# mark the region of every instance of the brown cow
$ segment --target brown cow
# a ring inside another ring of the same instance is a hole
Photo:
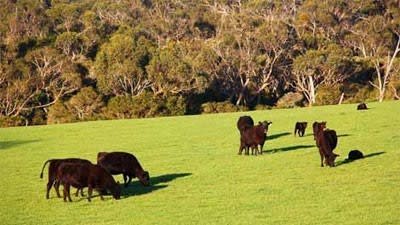
[[[246,129],[250,128],[254,126],[254,122],[252,118],[249,116],[242,116],[238,119],[237,123],[237,127],[241,135],[242,133],[245,129]]]
[[[313,125],[315,138],[317,147],[318,147],[321,159],[321,167],[325,166],[324,165],[323,162],[324,160],[325,164],[331,167],[335,166],[334,162],[336,158],[338,155],[332,152],[337,145],[337,136],[335,131],[334,130],[324,129],[326,125],[326,123],[314,123]]]
[[[268,126],[273,123],[269,121],[265,121],[263,122],[259,122],[259,124],[253,127],[244,130],[241,136],[239,151],[238,155],[241,155],[244,148],[245,150],[246,148],[246,155],[248,155],[249,154],[248,149],[250,146],[252,150],[252,154],[253,154],[257,155],[258,151],[258,145],[260,145],[260,154],[262,154],[264,144],[267,136],[268,128]]]
[[[45,162],[42,168],[42,170],[40,174],[40,178],[43,178],[43,171],[47,163],[49,163],[48,174],[48,181],[47,185],[46,198],[49,199],[49,194],[50,190],[53,185],[56,191],[58,197],[62,197],[61,196],[59,192],[59,186],[60,184],[56,177],[57,170],[61,163],[65,162],[76,163],[88,164],[92,164],[89,160],[77,158],[66,158],[64,159],[50,159]],[[81,191],[81,196],[83,196],[83,189],[82,189],[78,189],[76,193],[76,197],[78,194],[79,190]]]
[[[307,122],[296,122],[294,132],[294,136],[296,136],[296,132],[299,136],[303,137],[305,133],[306,127],[307,129]]]
[[[70,186],[81,189],[88,186],[88,199],[89,203],[91,200],[93,189],[98,191],[102,200],[104,199],[102,194],[108,190],[112,194],[115,199],[119,199],[121,194],[121,188],[119,183],[115,182],[114,178],[102,167],[98,165],[76,163],[62,162],[57,171],[57,179],[63,184],[64,188],[63,196],[65,201],[69,200],[71,203],[70,190]]]
[[[97,164],[105,168],[108,172],[112,174],[112,175],[123,174],[124,183],[126,187],[130,183],[132,178],[137,177],[142,184],[142,185],[147,186],[150,184],[150,180],[149,173],[143,169],[139,162],[135,156],[129,153],[123,152],[99,152],[97,156]]]

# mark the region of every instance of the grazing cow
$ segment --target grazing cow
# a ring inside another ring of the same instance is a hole
[[[348,155],[348,160],[355,160],[359,159],[364,158],[364,156],[362,152],[358,150],[351,150]]]
[[[47,163],[49,163],[48,174],[48,181],[47,185],[46,198],[49,199],[49,194],[50,190],[53,185],[56,191],[58,197],[61,197],[59,191],[59,187],[60,183],[56,178],[56,174],[59,167],[61,163],[65,162],[76,163],[87,164],[91,164],[90,160],[75,158],[67,158],[65,159],[50,159],[45,162],[42,168],[42,170],[40,174],[40,178],[43,178],[43,171]],[[83,196],[83,189],[80,189],[81,192],[81,196]],[[76,193],[76,196],[78,196],[79,188]]]
[[[65,202],[67,197],[71,203],[70,190],[70,186],[81,189],[88,186],[88,201],[91,202],[92,193],[93,189],[98,191],[102,200],[104,200],[102,194],[108,190],[112,194],[115,199],[119,199],[121,194],[121,188],[119,184],[114,179],[111,174],[107,172],[104,168],[98,165],[76,163],[62,162],[57,171],[57,179],[63,184],[64,188],[63,196]]]
[[[241,136],[239,152],[238,154],[241,155],[244,148],[245,150],[246,148],[246,155],[248,155],[249,154],[248,149],[250,146],[252,150],[252,154],[253,154],[257,155],[258,151],[258,145],[260,145],[260,154],[262,154],[264,144],[267,136],[268,128],[268,126],[273,123],[269,121],[265,121],[263,122],[259,122],[259,124],[250,128],[244,130]]]
[[[338,155],[332,152],[337,145],[337,136],[335,131],[334,130],[324,129],[326,125],[326,123],[315,123],[315,128],[313,124],[313,126],[315,133],[314,132],[317,147],[318,147],[321,159],[321,167],[325,166],[324,165],[323,162],[325,158],[325,165],[327,165],[331,167],[335,166],[334,162],[336,158]]]
[[[357,110],[367,110],[368,109],[366,104],[364,103],[360,103],[359,105],[358,103]]]
[[[296,122],[294,132],[294,136],[296,136],[296,132],[299,136],[303,137],[304,136],[307,125],[307,122]]]
[[[142,184],[142,185],[147,186],[150,184],[150,180],[149,173],[143,169],[139,162],[135,156],[129,153],[123,152],[99,152],[97,156],[97,164],[105,168],[108,172],[112,174],[112,175],[123,174],[124,183],[126,187],[130,183],[132,178],[137,177]]]

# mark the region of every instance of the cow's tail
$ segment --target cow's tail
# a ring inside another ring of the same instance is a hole
[[[42,180],[43,176],[43,171],[47,163],[51,162],[53,160],[49,159],[51,160],[47,160],[44,164],[42,168],[42,170],[40,174],[40,177]]]

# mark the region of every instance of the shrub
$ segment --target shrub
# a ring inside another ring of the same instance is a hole
[[[248,111],[248,108],[244,106],[237,106],[228,101],[224,101],[226,102],[209,102],[202,104],[201,109],[202,107],[202,113],[214,113],[233,112],[244,111]]]
[[[107,106],[104,113],[107,119],[117,119],[134,118],[135,116],[133,108],[134,108],[134,99],[130,96],[117,96],[112,98],[108,101]]]
[[[289,92],[284,95],[277,101],[276,106],[278,108],[292,108],[297,107],[304,106],[304,97],[301,93],[295,92]]]
[[[67,108],[66,105],[62,102],[60,101],[49,107],[48,115],[47,116],[47,124],[54,124],[67,123],[76,121],[76,119]]]
[[[341,93],[340,87],[338,86],[331,87],[325,86],[320,86],[317,91],[316,98],[316,105],[329,105],[338,104],[340,99]]]

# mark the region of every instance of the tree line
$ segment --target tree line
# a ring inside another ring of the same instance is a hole
[[[149,117],[285,107],[305,106],[374,100],[399,99],[400,81],[400,0],[254,0],[80,0],[1,0],[0,15],[0,126],[61,123],[86,120]]]

